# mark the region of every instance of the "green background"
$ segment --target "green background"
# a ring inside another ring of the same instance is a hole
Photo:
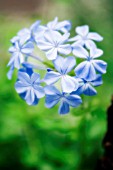
[[[106,110],[110,103],[112,92],[113,94],[113,1],[107,0],[53,0],[49,1],[44,1],[41,6],[41,10],[38,12],[17,13],[12,11],[10,12],[1,12],[0,15],[0,170],[8,169],[15,170],[68,170],[93,170],[96,165],[97,159],[102,155],[103,151],[101,144],[103,138],[106,131]],[[6,76],[8,69],[6,66],[11,55],[7,53],[10,46],[10,40],[21,28],[28,27],[36,20],[41,19],[44,24],[54,18],[55,16],[59,16],[59,20],[66,19],[71,20],[73,26],[72,29],[72,35],[74,35],[74,28],[79,25],[89,24],[91,30],[99,33],[104,37],[104,41],[97,44],[99,48],[104,49],[104,54],[102,58],[104,60],[108,63],[107,74],[103,76],[104,84],[100,87],[97,88],[98,94],[93,97],[84,96],[84,109],[83,106],[76,109],[71,109],[71,112],[67,115],[61,116],[57,113],[58,105],[52,109],[46,109],[44,106],[44,99],[41,100],[38,106],[29,106],[19,97],[14,88],[14,84],[16,80],[16,72],[11,81],[8,80]]]

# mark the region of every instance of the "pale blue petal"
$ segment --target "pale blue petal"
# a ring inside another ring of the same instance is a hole
[[[37,97],[37,98],[41,98],[45,96],[44,88],[41,86],[34,84],[33,89],[34,87],[34,92]]]
[[[97,74],[96,77],[97,78],[90,83],[94,86],[99,86],[103,84],[102,77],[100,74]]]
[[[80,35],[76,35],[76,36],[71,38],[68,40],[69,42],[81,40],[81,36]]]
[[[72,49],[70,44],[65,44],[63,45],[59,45],[58,48],[58,52],[61,54],[67,55],[70,54]]]
[[[71,56],[66,58],[60,57],[61,56],[57,57],[58,58],[54,61],[54,65],[57,71],[58,71],[62,74],[67,74],[69,72],[75,67],[76,63],[75,58]]]
[[[58,44],[62,44],[66,42],[67,42],[70,35],[70,33],[66,33],[63,35],[62,36],[60,40],[60,43]]]
[[[68,32],[71,28],[71,22],[67,20],[59,22],[58,23],[56,26],[56,29],[59,30],[64,33]]]
[[[24,85],[28,86],[32,83],[31,82],[29,75],[25,72],[23,72],[19,71],[18,74],[18,79],[22,82],[23,82]]]
[[[73,48],[73,54],[78,57],[80,58],[84,58],[87,59],[88,55],[89,57],[88,51],[81,46],[77,45],[74,47]]]
[[[57,88],[55,86],[49,85],[50,86],[46,86],[44,89],[46,94],[49,95],[56,95],[61,96],[61,94]]]
[[[45,105],[47,108],[51,108],[55,106],[59,101],[60,100],[60,96],[56,95],[46,95],[45,101]]]
[[[63,73],[64,62],[65,60],[63,57],[59,56],[58,56],[53,62],[54,65],[56,70],[61,73]]]
[[[19,41],[22,46],[25,42],[27,42],[31,37],[31,31],[29,29],[25,28],[21,30],[18,32],[19,39],[20,37]]]
[[[96,48],[96,44],[91,40],[86,40],[84,43],[85,47],[90,50],[92,48]]]
[[[53,71],[50,71],[49,73],[48,71],[44,78],[44,82],[49,85],[52,84],[53,84],[59,80],[61,75],[59,75],[61,74]]]
[[[16,42],[20,39],[18,38],[20,37],[16,36],[14,37],[10,40],[12,44],[16,44],[14,43]]]
[[[97,71],[102,74],[105,74],[106,73],[107,63],[101,60],[93,60],[93,63],[94,67],[96,70]]]
[[[76,33],[82,36],[87,36],[87,35],[89,31],[89,26],[87,25],[83,25],[85,26],[80,26],[76,27]]]
[[[96,72],[92,63],[88,61],[85,61],[81,63],[75,68],[75,73],[77,76],[77,77],[85,79],[87,81],[91,81],[95,79],[96,77]]]
[[[59,108],[59,112],[58,110],[59,114],[65,114],[69,113],[70,109],[69,108],[69,104],[66,102],[62,100],[60,105]]]
[[[7,74],[8,79],[11,80],[14,70],[14,66],[12,64],[10,68],[10,69]]]
[[[33,52],[34,46],[32,42],[30,42],[26,43],[22,48],[21,51],[25,54],[31,54]]]
[[[62,36],[59,32],[55,31],[46,31],[44,35],[45,40],[51,43],[52,44],[56,44],[56,42],[59,43],[57,42],[61,42],[60,41],[62,37]]]
[[[17,81],[15,84],[15,88],[17,92],[18,93],[22,93],[26,92],[29,88],[27,85],[20,81]]]
[[[81,96],[75,95],[68,95],[70,96],[66,96],[66,101],[70,106],[74,107],[78,107],[82,102],[81,98],[79,97]]]
[[[33,73],[31,77],[31,83],[35,83],[40,84],[40,75],[37,73]]]
[[[104,38],[97,33],[93,32],[92,32],[88,34],[88,38],[96,41],[102,41],[103,39]]]
[[[56,26],[58,21],[58,17],[55,17],[53,21],[50,21],[47,25],[48,28],[54,30],[56,29]]]
[[[14,58],[14,68],[15,66],[18,70],[20,68],[20,64],[24,62],[24,58],[22,53],[19,53],[17,52],[13,54]]]
[[[16,51],[16,50],[15,46],[11,46],[13,47],[10,47],[8,51],[11,53],[17,52]]]
[[[47,55],[48,60],[55,60],[56,59],[58,55],[58,51],[57,48],[52,48],[52,49],[46,52],[46,57]]]
[[[37,42],[38,47],[42,50],[45,51],[51,50],[53,47],[54,46],[50,43],[45,41],[39,40],[39,42]]]
[[[78,86],[79,86],[78,81],[74,78],[70,76],[66,75],[64,76],[62,76],[61,80],[61,84],[63,92],[71,93],[73,91],[77,90]]]
[[[97,94],[97,91],[88,83],[87,82],[84,86],[84,92],[83,92],[85,95],[92,96]]]
[[[37,32],[38,29],[40,24],[40,20],[37,20],[36,22],[31,25],[30,29],[33,33]]]
[[[35,97],[34,90],[32,88],[28,90],[26,94],[25,99],[28,105],[32,105],[35,99]]]

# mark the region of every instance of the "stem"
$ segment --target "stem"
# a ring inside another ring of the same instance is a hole
[[[41,66],[37,64],[37,65],[27,62],[25,62],[25,63],[30,65],[32,68],[40,70],[47,70],[47,67],[44,65],[45,66]]]

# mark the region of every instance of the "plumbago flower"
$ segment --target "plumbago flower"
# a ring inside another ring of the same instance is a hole
[[[58,32],[54,31],[48,31],[50,32],[46,32],[44,35],[44,39],[37,41],[37,44],[40,49],[44,51],[45,51],[46,55],[49,60],[53,60],[57,58],[58,54],[62,54],[67,55],[71,53],[71,45],[69,44],[64,44],[67,42],[70,35],[69,33],[66,33],[62,35]]]
[[[69,41],[73,41],[72,42],[74,41],[74,44],[72,45],[80,44],[81,46],[85,46],[86,48],[90,48],[91,46],[95,46],[97,45],[93,42],[95,41],[99,42],[103,40],[103,37],[98,34],[99,33],[93,32],[89,32],[89,26],[87,25],[83,25],[85,26],[78,26],[75,30],[75,32],[79,35],[77,35],[74,37],[69,39]]]
[[[15,67],[18,71],[17,80],[15,84],[15,88],[20,97],[25,100],[28,105],[37,105],[40,99],[45,96],[45,107],[51,108],[60,103],[58,110],[59,114],[65,114],[69,113],[71,107],[75,108],[79,106],[82,102],[81,95],[85,95],[92,96],[97,94],[95,87],[102,85],[102,74],[106,73],[107,63],[104,61],[97,58],[103,55],[103,51],[97,48],[94,41],[102,41],[103,38],[97,33],[89,33],[89,26],[80,26],[76,28],[77,35],[74,37],[69,39],[70,35],[69,30],[70,32],[71,26],[70,21],[67,20],[59,22],[57,17],[46,25],[41,25],[40,21],[36,21],[30,28],[25,28],[19,31],[16,36],[11,39],[12,47],[8,48],[11,55],[11,58],[8,64],[11,67],[7,75],[10,80]],[[47,59],[43,60],[42,58],[37,55],[34,55],[36,48],[43,51]],[[77,63],[77,58],[81,58],[81,62]],[[30,58],[36,59],[35,64]],[[43,74],[38,74],[41,69]],[[69,42],[74,42],[72,44]]]

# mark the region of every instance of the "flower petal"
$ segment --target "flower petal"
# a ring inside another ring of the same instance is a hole
[[[96,44],[91,40],[86,40],[85,43],[86,48],[90,50],[92,48],[96,48]]]
[[[83,92],[85,95],[92,96],[97,94],[97,91],[88,83],[87,82],[84,86],[84,92]]]
[[[95,79],[96,77],[96,72],[92,63],[88,61],[85,61],[81,63],[75,68],[75,73],[77,76],[77,77],[85,79],[87,81],[91,81]]]
[[[33,88],[29,88],[29,89],[26,94],[25,99],[28,105],[32,105],[34,101],[35,97]]]
[[[102,85],[103,81],[102,80],[102,76],[99,74],[97,74],[96,77],[97,78],[90,83],[94,86],[98,86]]]
[[[81,58],[85,58],[86,59],[89,55],[86,49],[85,50],[82,46],[76,45],[77,46],[73,47],[73,54],[78,57]]]
[[[72,70],[76,64],[75,58],[71,56],[66,58],[65,58],[58,56],[56,60],[53,61],[55,62],[53,62],[56,69],[56,70],[62,74],[66,74]]]
[[[15,88],[18,94],[19,93],[23,93],[27,91],[29,87],[22,82],[21,81],[17,81],[15,84]]]
[[[70,35],[70,33],[66,33],[62,35],[61,39],[59,44],[63,44],[63,43],[67,42]]]
[[[107,63],[101,60],[93,60],[93,63],[94,67],[96,70],[97,71],[102,74],[105,74],[106,73]]]
[[[88,38],[96,41],[102,41],[103,39],[104,38],[97,33],[93,32],[92,32],[88,34]]]
[[[46,52],[46,57],[47,55],[48,60],[52,60],[56,59],[58,54],[57,55],[58,51],[57,48],[52,48],[52,49]]]
[[[101,56],[102,54],[103,56],[103,50],[95,48],[91,48],[90,50],[90,54],[92,58],[97,58]]]
[[[66,76],[62,76],[61,80],[61,84],[63,92],[71,93],[73,91],[77,89],[79,85],[78,82],[75,78],[71,77],[72,76],[64,75]]]
[[[65,44],[63,45],[59,45],[58,48],[58,52],[61,54],[67,55],[71,53],[71,49],[72,49],[70,44]]]
[[[82,102],[81,98],[79,97],[81,96],[75,95],[68,95],[70,96],[66,96],[66,101],[70,106],[74,107],[78,107]]]
[[[26,43],[22,48],[21,51],[25,54],[31,54],[33,52],[34,46],[32,42],[30,42]]]
[[[35,83],[40,84],[40,75],[37,73],[33,73],[31,77],[31,83]]]
[[[41,98],[45,96],[44,89],[43,87],[38,85],[34,85],[33,88],[34,86],[34,92],[37,97],[37,98]]]
[[[61,75],[59,75],[61,74],[53,71],[50,71],[49,73],[48,71],[44,78],[45,83],[49,85],[52,84],[53,84],[59,80]]]
[[[76,30],[77,34],[81,35],[82,36],[86,36],[88,34],[89,30],[89,26],[87,25],[83,25],[85,26],[80,26],[76,27]]]
[[[60,100],[60,96],[56,95],[47,95],[46,94],[45,105],[47,108],[51,108],[56,105],[59,101]]]
[[[61,97],[61,94],[57,88],[55,86],[49,85],[50,86],[46,86],[44,89],[46,94],[49,95],[60,95]]]
[[[69,113],[70,109],[69,108],[69,104],[66,102],[62,100],[60,105],[59,108],[59,112],[58,110],[59,114],[65,114]]]
[[[24,85],[28,86],[32,83],[31,82],[29,75],[25,72],[23,72],[19,71],[18,74],[18,79],[22,82],[23,82]]]
[[[80,35],[76,35],[76,36],[69,39],[68,42],[76,41],[81,40],[81,36]]]

